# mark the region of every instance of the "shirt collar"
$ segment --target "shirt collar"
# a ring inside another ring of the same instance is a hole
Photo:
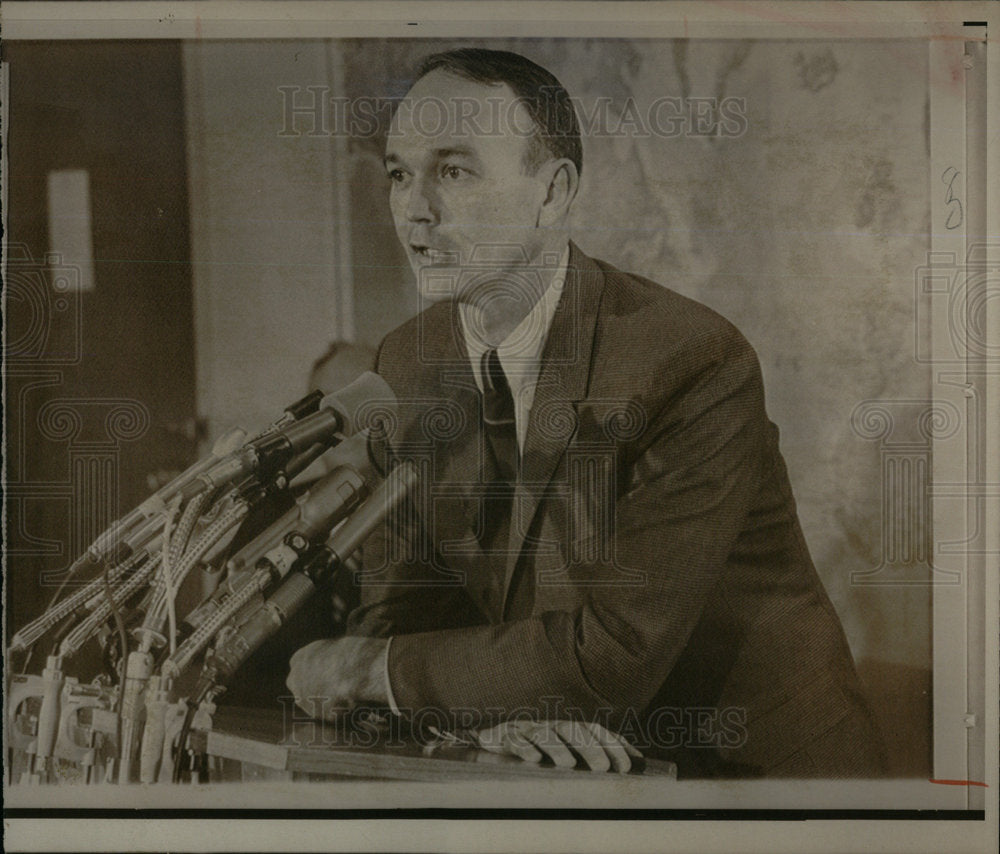
[[[536,380],[544,346],[564,286],[569,257],[569,246],[567,245],[560,258],[554,274],[546,290],[530,311],[515,328],[496,348],[513,396],[517,401],[519,390]],[[478,387],[482,390],[483,384],[480,369],[482,356],[490,347],[469,331],[474,327],[471,306],[460,304],[459,309],[463,334],[472,368]]]

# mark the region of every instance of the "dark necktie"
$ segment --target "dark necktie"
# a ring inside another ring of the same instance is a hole
[[[494,456],[498,480],[511,484],[516,480],[519,461],[514,405],[511,391],[496,349],[485,351],[481,361],[481,371],[483,382],[484,423],[487,439]]]
[[[519,464],[519,456],[513,398],[497,352],[494,348],[484,353],[481,362],[481,372],[483,383],[483,417],[487,456],[484,478],[488,488],[482,507],[484,516],[480,539],[480,544],[485,551],[494,553],[494,560],[506,549],[506,535],[509,530],[510,512]]]

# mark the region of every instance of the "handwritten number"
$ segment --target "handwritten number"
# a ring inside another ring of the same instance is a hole
[[[948,167],[943,174],[941,179],[947,188],[945,202],[948,211],[945,223],[945,227],[950,230],[960,227],[964,220],[964,213],[961,201],[955,194],[955,184],[962,173],[954,167]]]

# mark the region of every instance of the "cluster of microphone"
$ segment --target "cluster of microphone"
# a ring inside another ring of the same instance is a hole
[[[8,653],[29,651],[50,635],[51,650],[41,674],[16,674],[10,681],[7,712],[14,746],[25,753],[21,782],[46,782],[56,758],[81,761],[90,782],[99,769],[104,781],[130,782],[178,779],[180,756],[195,713],[225,687],[246,660],[324,586],[416,484],[416,470],[409,462],[393,466],[373,458],[373,435],[383,433],[395,410],[395,397],[380,376],[368,372],[336,394],[314,392],[291,406],[269,428],[248,440],[242,430],[230,431],[200,460],[104,532],[70,568],[68,578],[88,578],[62,599],[59,590],[46,611],[15,634]],[[233,541],[253,510],[276,492],[283,492],[322,455],[326,471],[282,513],[235,551]],[[67,661],[94,637],[113,652],[108,671],[86,686],[67,674]],[[194,569],[217,582],[187,614],[177,614],[177,592]],[[91,726],[89,750],[79,751],[79,715],[84,708]]]

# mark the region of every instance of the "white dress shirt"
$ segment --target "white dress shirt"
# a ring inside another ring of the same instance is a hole
[[[530,413],[534,400],[544,346],[564,286],[570,250],[567,245],[545,291],[525,317],[506,338],[495,347],[510,388],[514,404],[516,430],[519,450],[523,454]],[[493,348],[475,332],[483,327],[477,321],[477,308],[463,302],[459,308],[464,337],[473,373],[480,391],[484,389],[481,367],[483,353]]]

